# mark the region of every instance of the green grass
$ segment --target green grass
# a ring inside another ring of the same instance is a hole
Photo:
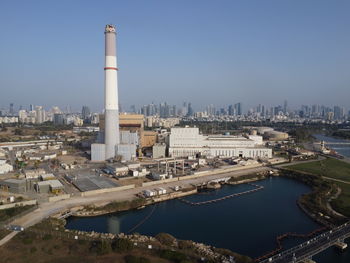
[[[313,174],[332,178],[348,182],[350,183],[350,164],[333,158],[329,158],[324,160],[313,162],[299,164],[287,167],[296,171],[300,171]],[[340,187],[342,191],[339,197],[331,202],[332,207],[337,211],[342,214],[346,216],[350,217],[350,184],[343,183],[335,181],[331,181]]]
[[[340,195],[337,199],[332,201],[331,204],[334,209],[340,213],[349,217],[350,215],[350,185],[345,183],[335,182],[341,189],[342,191]]]
[[[327,159],[319,161],[298,164],[290,166],[288,168],[293,170],[305,172],[328,177],[341,180],[350,182],[350,164],[336,159],[331,158],[327,158]]]

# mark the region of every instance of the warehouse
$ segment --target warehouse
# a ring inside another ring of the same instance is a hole
[[[8,180],[1,181],[0,184],[0,188],[5,189],[6,189],[10,192],[17,193],[25,193],[27,189],[26,184],[26,180],[24,179],[6,179]]]

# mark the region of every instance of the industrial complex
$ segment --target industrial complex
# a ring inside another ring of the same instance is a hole
[[[231,178],[249,174],[269,175],[272,170],[266,165],[285,161],[285,158],[274,158],[273,151],[277,148],[291,142],[288,134],[268,127],[247,127],[237,130],[210,133],[202,127],[184,125],[179,119],[168,114],[170,109],[167,105],[162,105],[162,114],[151,117],[144,114],[119,112],[116,41],[116,27],[108,24],[105,28],[104,109],[103,114],[91,115],[87,107],[83,106],[82,117],[87,123],[76,120],[76,125],[55,129],[56,124],[66,124],[59,119],[65,116],[55,112],[53,126],[36,136],[37,127],[29,125],[19,131],[9,126],[9,131],[2,131],[5,135],[10,132],[18,134],[15,140],[0,142],[0,209],[19,206],[38,205],[45,208],[46,213],[39,213],[37,219],[31,219],[23,225],[27,226],[46,216],[83,205],[88,205],[96,202],[105,203],[114,200],[129,200],[137,197],[150,202],[156,202],[196,193],[198,188],[207,187],[217,188],[222,182],[226,182]],[[56,210],[52,210],[50,204],[54,205]]]

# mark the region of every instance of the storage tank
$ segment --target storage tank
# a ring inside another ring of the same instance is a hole
[[[273,131],[268,131],[264,133],[264,137],[269,140],[274,141],[279,141],[288,139],[289,136],[288,133],[276,131],[271,130]]]
[[[250,131],[250,135],[257,135],[257,130],[253,129],[255,130],[252,130]]]

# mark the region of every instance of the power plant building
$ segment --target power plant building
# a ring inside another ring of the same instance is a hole
[[[191,127],[179,128],[172,128],[169,138],[169,156],[176,157],[182,157],[195,156],[199,154],[203,156],[214,157],[236,157],[251,158],[255,159],[259,158],[264,159],[272,158],[272,149],[263,147],[262,139],[261,136],[253,135],[248,136],[248,138],[242,136],[220,135],[203,135],[199,133],[199,128],[189,128]]]

